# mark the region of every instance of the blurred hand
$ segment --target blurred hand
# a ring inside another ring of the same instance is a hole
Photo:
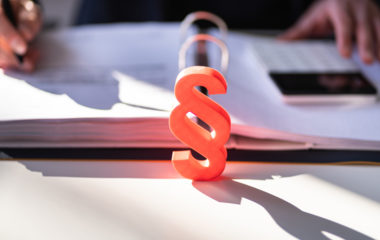
[[[372,0],[319,0],[314,3],[298,21],[295,25],[282,34],[279,38],[285,40],[292,40],[301,39],[309,37],[319,37],[328,35],[334,32],[336,37],[338,50],[343,57],[350,57],[352,51],[353,41],[355,37],[361,59],[366,63],[372,63],[375,58],[380,59],[380,12],[378,7]]]
[[[2,8],[0,8],[0,68],[8,69],[9,68],[15,68],[29,72],[33,70],[38,56],[37,51],[28,48],[28,43],[36,36],[40,29],[42,20],[40,7],[33,2],[28,0],[11,0],[12,9],[18,25],[16,30],[6,16]],[[14,53],[21,55],[24,55],[23,63],[20,64]]]

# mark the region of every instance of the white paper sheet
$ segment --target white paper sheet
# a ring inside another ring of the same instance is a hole
[[[230,54],[230,64],[226,78],[228,86],[227,95],[216,95],[211,97],[228,110],[232,120],[232,133],[261,138],[274,138],[308,142],[312,144],[343,145],[354,147],[358,143],[344,140],[362,140],[371,146],[379,149],[380,135],[380,102],[367,105],[314,106],[295,106],[287,105],[281,101],[279,92],[268,76],[262,70],[250,52],[249,44],[255,36],[230,32],[228,43]],[[375,85],[380,89],[380,66],[378,61],[369,67],[359,62],[360,67]],[[218,53],[214,50],[210,56],[214,66],[217,66],[220,61]],[[250,130],[243,126],[254,127]],[[357,53],[355,58],[358,63]]]
[[[136,104],[136,98],[129,96],[130,92],[141,94],[139,99],[143,100],[142,104],[147,107],[170,110],[174,98],[173,92],[175,80],[178,73],[179,27],[178,23],[170,24],[143,23],[139,24],[112,24],[77,27],[61,31],[42,34],[36,41],[36,46],[41,52],[41,58],[38,64],[36,71],[31,74],[26,74],[14,72],[6,72],[7,75],[24,80],[36,88],[55,94],[66,94],[77,103],[88,107],[100,109],[111,109],[115,103],[122,102],[129,104]],[[145,93],[140,90],[138,82],[146,85],[150,85],[161,90],[166,95],[173,96],[169,99],[160,97],[160,92],[153,92]],[[120,83],[113,73],[124,74],[128,78],[135,79],[136,85],[131,82],[127,84]]]
[[[168,118],[169,112],[146,109],[170,110],[174,101],[173,91],[175,80],[178,73],[177,65],[179,44],[178,31],[178,24],[167,24],[145,23],[143,24],[116,24],[81,27],[43,35],[37,43],[42,51],[41,61],[36,72],[30,75],[12,72],[6,73],[16,78],[2,75],[0,81],[0,120],[37,119],[97,118],[133,117]],[[369,105],[319,106],[290,106],[281,102],[279,93],[266,74],[261,72],[250,51],[249,46],[252,36],[234,33],[230,33],[228,44],[230,51],[230,64],[227,76],[228,89],[226,95],[211,96],[229,112],[233,123],[231,133],[250,137],[287,140],[298,142],[306,142],[305,149],[315,145],[339,148],[380,149],[380,102]],[[376,63],[369,67],[359,63],[361,67],[378,88],[380,86],[380,64]],[[220,70],[220,59],[218,53],[211,50],[210,54],[211,66]],[[362,141],[360,146],[356,140]]]
[[[31,86],[24,81],[15,79],[4,75],[0,75],[0,110],[0,121],[19,120],[30,120],[55,119],[86,118],[117,118],[148,117],[168,117],[170,113],[161,111],[155,111],[147,109],[132,107],[122,103],[115,103],[110,110],[103,110],[86,107],[77,103],[65,94],[58,95],[47,92]]]

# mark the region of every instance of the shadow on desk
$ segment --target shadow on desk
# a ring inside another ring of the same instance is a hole
[[[305,212],[288,202],[280,198],[259,189],[234,181],[230,178],[222,177],[216,181],[204,182],[195,181],[191,184],[199,191],[213,199],[219,202],[237,204],[241,204],[242,198],[245,198],[264,207],[266,211],[270,214],[274,221],[284,230],[298,239],[319,240],[330,240],[323,232],[337,236],[347,240],[366,240],[373,239],[361,233],[335,222]]]
[[[380,202],[380,196],[366,187],[376,180],[370,176],[379,172],[368,171],[379,167],[359,166],[323,166],[250,163],[228,163],[224,175],[215,181],[205,182],[192,181],[192,185],[200,193],[220,203],[227,203],[241,205],[243,198],[260,205],[268,212],[278,226],[293,236],[299,239],[318,240],[329,240],[328,236],[334,235],[344,239],[361,240],[373,239],[349,227],[304,211],[287,201],[279,197],[255,187],[239,182],[245,179],[266,183],[270,180],[279,188],[286,187],[289,191],[292,187],[300,196],[304,194],[301,189],[296,189],[299,182],[306,182],[305,176],[311,176],[317,183],[322,182],[332,188],[323,192],[333,192],[340,187],[368,198]],[[42,172],[43,176],[93,178],[117,178],[124,179],[128,178],[143,179],[166,179],[181,180],[182,178],[174,169],[170,161],[21,161],[31,171]],[[311,181],[303,186],[309,188],[314,194],[318,195],[318,187]],[[345,195],[336,196],[342,200]],[[357,181],[365,175],[365,179]],[[253,231],[256,226],[252,226]]]
[[[379,171],[380,166],[354,166],[318,165],[296,164],[278,164],[250,162],[229,162],[226,167],[223,176],[235,179],[265,180],[272,179],[274,175],[279,176],[283,179],[296,176],[305,175],[310,175],[373,200],[380,204],[380,191],[372,191],[369,187],[380,181]],[[100,161],[29,161],[18,161],[28,169],[35,172],[41,172],[43,176],[50,177],[69,177],[92,178],[126,178],[149,179],[183,179],[173,168],[171,161],[161,161],[157,160],[151,161],[118,161],[114,160]]]
[[[299,208],[298,204],[294,205],[294,198],[289,202],[288,197],[298,193],[301,198],[307,189],[309,198],[323,196],[328,198],[330,202],[336,198],[345,201],[353,197],[359,199],[359,205],[351,202],[345,207],[354,206],[356,210],[361,209],[361,205],[371,204],[377,209],[380,202],[380,194],[374,190],[379,179],[379,167],[361,166],[341,166],[289,164],[273,164],[232,162],[227,164],[223,177],[215,181],[205,182],[189,182],[197,191],[191,191],[194,195],[201,194],[216,200],[218,204],[228,203],[242,205],[242,199],[246,199],[263,207],[279,227],[298,239],[327,240],[330,234],[346,239],[361,240],[366,240],[371,238],[351,228],[327,219],[304,211]],[[42,173],[45,177],[103,178],[138,179],[145,181],[151,179],[163,180],[184,181],[174,169],[170,161],[114,161],[19,161],[29,170]],[[279,190],[292,193],[286,197],[271,192],[269,188],[264,191],[258,188],[265,186],[274,186]],[[323,201],[315,201],[311,203],[312,208],[317,208],[316,213],[321,213],[325,212],[323,204],[326,199],[322,197]],[[347,215],[354,217],[357,212],[353,211]],[[193,202],[195,208],[198,202]],[[244,181],[249,181],[246,185]],[[253,231],[255,226],[251,226]]]

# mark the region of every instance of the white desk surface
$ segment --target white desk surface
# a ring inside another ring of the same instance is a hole
[[[180,177],[168,161],[0,161],[0,239],[9,240],[53,240],[68,239],[72,240],[123,239],[219,239],[306,239],[310,240],[335,239],[380,239],[380,166],[349,166],[299,165],[248,163],[228,163],[222,178],[218,181],[204,182],[194,182]]]

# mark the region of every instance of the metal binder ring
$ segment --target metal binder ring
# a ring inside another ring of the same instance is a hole
[[[197,34],[197,35],[189,37],[180,49],[179,54],[179,71],[182,71],[186,66],[186,53],[190,46],[194,43],[198,41],[209,41],[214,43],[219,46],[222,52],[221,67],[221,71],[224,76],[226,75],[228,67],[229,56],[229,52],[227,47],[225,43],[221,40],[217,38],[207,34]]]
[[[225,22],[219,17],[211,13],[202,11],[198,11],[200,12],[196,12],[188,14],[182,22],[180,26],[180,39],[181,43],[185,41],[187,34],[188,29],[191,25],[193,23],[198,20],[207,20],[212,22],[216,25],[217,25],[220,31],[221,39],[226,42],[227,38],[228,30],[228,28]]]

